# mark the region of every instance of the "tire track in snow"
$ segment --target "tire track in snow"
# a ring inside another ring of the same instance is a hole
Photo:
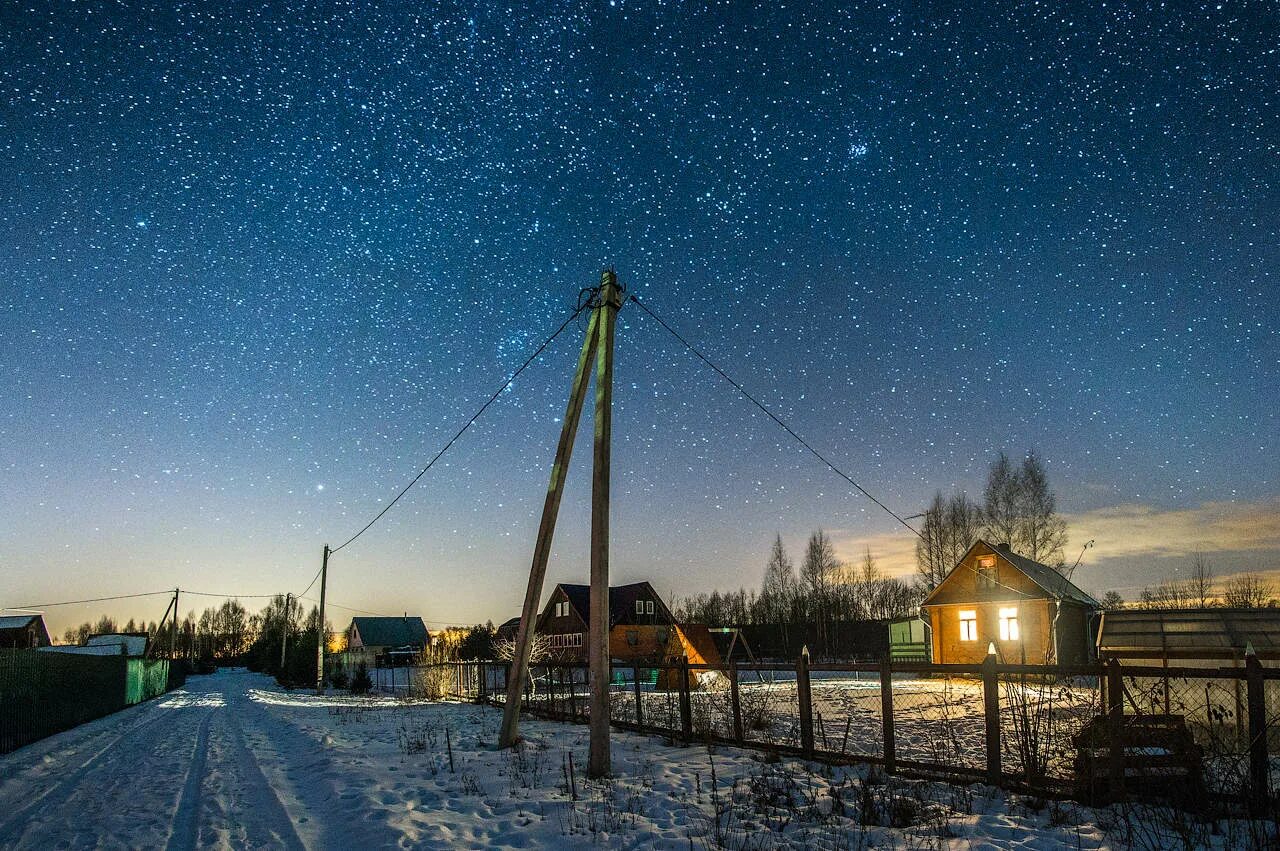
[[[244,733],[234,713],[228,713],[231,745],[241,778],[249,784],[250,790],[245,799],[246,811],[244,815],[251,813],[262,822],[260,826],[270,834],[270,847],[282,847],[299,851],[305,851],[305,846],[299,836],[295,825],[274,789],[268,781],[256,757],[247,744]]]
[[[205,715],[200,725],[180,801],[176,809],[166,850],[197,848],[198,842],[199,817],[201,809],[201,790],[205,774],[210,726],[215,712],[211,709]]]

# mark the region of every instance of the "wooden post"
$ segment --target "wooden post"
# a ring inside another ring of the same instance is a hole
[[[887,653],[882,660],[880,672],[883,742],[883,753],[886,771],[890,773],[894,772],[896,768],[896,737],[894,719],[891,658]]]
[[[814,741],[811,691],[809,671],[809,653],[806,645],[797,660],[797,690],[801,744],[801,748],[806,756],[812,756],[814,749]]]
[[[282,644],[280,665],[281,673],[283,673],[285,668],[287,655],[287,644],[289,629],[289,618],[291,611],[291,592],[286,594],[285,607],[284,615],[282,625]]]
[[[179,609],[179,599],[180,589],[175,588],[173,602],[173,619],[170,625],[170,640],[169,657],[171,661],[176,659],[176,648],[177,620]]]
[[[593,481],[592,488],[589,625],[590,734],[588,776],[594,778],[606,777],[610,771],[610,724],[609,693],[610,661],[609,642],[609,525],[610,501],[613,357],[616,316],[623,303],[615,272],[606,269],[602,274],[596,354]]]
[[[633,667],[633,678],[634,696],[636,719],[636,723],[642,733],[644,729],[644,723],[643,702],[640,673],[641,669],[637,661]]]
[[[982,664],[982,670],[986,743],[986,769],[988,782],[995,785],[1000,782],[1002,773],[1001,766],[1000,720],[999,713],[999,687],[997,669],[997,657],[993,649],[987,656]]]
[[[1117,658],[1110,658],[1107,663],[1106,670],[1109,753],[1109,795],[1112,800],[1118,800],[1124,797],[1125,778],[1124,751],[1123,684],[1120,662]]]
[[[736,661],[731,659],[729,663],[730,691],[734,739],[740,744],[745,740],[741,709],[739,679],[739,674]]]
[[[318,695],[324,694],[325,688],[324,654],[326,641],[325,618],[325,605],[327,585],[327,565],[331,551],[327,543],[323,549],[322,565],[320,580],[320,591],[318,615],[316,656],[317,660],[316,690]]]
[[[688,745],[692,740],[692,721],[691,700],[689,676],[690,672],[688,656],[681,656],[678,668],[679,684],[679,707],[681,722],[681,731],[684,742]]]
[[[591,315],[574,376],[545,499],[520,621],[517,632],[515,653],[508,670],[504,715],[499,737],[499,747],[506,748],[513,746],[519,739],[520,698],[528,675],[532,638],[565,481],[584,402],[591,363],[597,344],[598,310],[594,310]]]
[[[1263,671],[1262,666],[1250,643],[1246,659],[1247,697],[1250,764],[1250,803],[1256,815],[1264,812],[1269,798],[1269,765]]]

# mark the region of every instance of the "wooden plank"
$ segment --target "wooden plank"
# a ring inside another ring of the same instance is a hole
[[[799,721],[802,752],[806,755],[811,755],[814,751],[812,704],[809,671],[809,655],[806,647],[797,660],[796,668]]]
[[[598,311],[592,312],[571,386],[569,399],[556,451],[534,551],[528,584],[517,634],[514,656],[509,669],[503,720],[499,737],[499,747],[512,747],[519,739],[518,725],[524,682],[528,674],[532,638],[565,481],[585,398],[589,371],[597,344]]]
[[[894,772],[896,765],[896,736],[894,720],[893,692],[892,687],[892,667],[890,658],[887,654],[881,666],[880,676],[883,744],[882,750],[887,772]]]

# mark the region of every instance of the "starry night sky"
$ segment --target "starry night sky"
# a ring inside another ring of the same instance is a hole
[[[7,400],[0,412],[0,549],[6,605],[174,587],[242,594],[300,591],[318,567],[321,544],[344,541],[377,511],[563,319],[604,265],[895,511],[914,515],[938,489],[978,491],[995,452],[1039,451],[1074,531],[1068,557],[1110,517],[1082,576],[1092,590],[1142,585],[1186,553],[1120,542],[1114,512],[1237,530],[1207,544],[1224,568],[1280,568],[1278,257],[1280,210],[1280,21],[1271,3],[927,5],[615,3],[520,5],[5,3],[0,12],[0,360]],[[648,579],[665,595],[757,583],[775,530],[797,550],[810,529],[826,527],[851,559],[870,543],[893,568],[911,537],[801,450],[632,306],[620,315],[616,376],[613,562],[616,581]],[[377,611],[415,610],[431,621],[502,620],[517,612],[580,332],[571,328],[383,521],[332,561],[331,600]],[[585,581],[590,449],[583,429],[548,581]],[[103,608],[57,612],[54,627]]]

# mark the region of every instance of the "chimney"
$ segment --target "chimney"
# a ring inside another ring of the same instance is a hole
[[[1005,552],[1011,552],[1010,543],[1008,542],[1001,542],[996,544],[996,549]]]

